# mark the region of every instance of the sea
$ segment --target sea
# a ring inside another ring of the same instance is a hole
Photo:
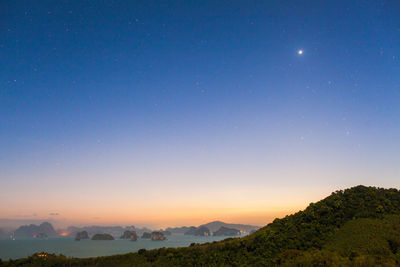
[[[8,239],[0,240],[0,258],[4,261],[10,259],[15,259],[27,257],[35,253],[45,252],[50,253],[61,254],[70,257],[82,258],[122,254],[131,252],[135,252],[143,248],[148,250],[165,247],[184,247],[188,246],[192,243],[204,243],[222,240],[229,237],[213,236],[197,236],[178,234],[167,236],[167,240],[161,241],[153,241],[149,239],[144,239],[140,238],[136,241],[117,239],[109,241],[103,240],[93,241],[95,240],[84,240],[76,241],[71,237],[61,237],[41,239],[18,239],[14,240]]]

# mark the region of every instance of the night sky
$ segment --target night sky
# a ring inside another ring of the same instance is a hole
[[[204,223],[214,219],[263,225],[275,217],[296,211],[336,190],[360,184],[399,188],[400,170],[400,1],[86,1],[20,1],[0,1],[0,218],[21,220],[50,218],[61,223],[129,223],[161,226]]]

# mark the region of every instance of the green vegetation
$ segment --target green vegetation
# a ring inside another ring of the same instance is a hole
[[[175,266],[327,266],[400,266],[400,192],[395,189],[386,189],[358,186],[344,191],[338,191],[321,201],[311,204],[304,211],[279,219],[244,238],[233,238],[222,241],[200,245],[195,244],[186,248],[165,248],[149,251],[142,249],[137,252],[123,255],[83,259],[75,259],[62,256],[36,254],[28,258],[4,263],[5,266]]]

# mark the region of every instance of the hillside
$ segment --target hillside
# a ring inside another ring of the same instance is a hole
[[[357,186],[343,191],[334,192],[328,197],[316,203],[312,203],[303,211],[274,221],[251,235],[241,238],[233,238],[218,242],[201,245],[195,245],[185,248],[166,248],[148,251],[143,249],[137,253],[86,259],[67,259],[61,256],[48,256],[45,261],[38,255],[6,264],[6,266],[33,266],[44,263],[48,266],[112,266],[247,266],[345,266],[400,266],[400,192],[395,189],[385,189],[361,186]]]

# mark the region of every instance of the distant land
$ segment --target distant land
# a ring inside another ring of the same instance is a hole
[[[138,237],[137,233],[135,231],[131,231],[127,230],[120,236],[120,239],[128,239],[132,241],[136,241]]]
[[[215,232],[221,228],[222,227],[230,228],[238,230],[244,232],[250,233],[252,231],[257,230],[261,227],[258,226],[241,224],[237,224],[227,223],[220,221],[214,221],[209,223],[198,226],[201,227],[203,226],[208,228],[211,232]]]
[[[119,226],[89,226],[79,227],[71,226],[66,229],[67,236],[74,236],[79,232],[85,231],[91,236],[100,233],[100,234],[104,233],[109,234],[115,237],[119,237],[123,233],[126,231],[134,231],[138,234],[142,234],[144,232],[151,232],[152,230],[148,228],[144,227],[145,228],[137,228],[134,226],[129,226],[125,227]]]
[[[238,230],[233,228],[230,228],[222,226],[216,231],[212,233],[214,234],[212,235],[217,236],[238,236],[242,233]]]
[[[183,234],[187,232],[191,229],[196,228],[195,226],[184,226],[180,227],[170,227],[166,228],[166,230],[172,232],[170,233],[174,233]]]
[[[194,227],[190,227],[190,229],[183,234],[186,235],[203,236],[210,236],[211,234],[210,230],[206,227],[204,226],[196,227],[192,226]]]
[[[140,249],[137,253],[84,259],[70,258],[48,254],[36,254],[27,258],[13,261],[5,262],[5,266],[51,266],[363,266],[367,267],[378,266],[400,266],[400,192],[396,189],[387,189],[361,186],[357,186],[343,191],[337,191],[317,203],[312,203],[304,210],[280,219],[276,219],[271,223],[252,234],[239,238],[229,238],[222,241],[199,245],[195,244],[184,248],[166,248],[151,250]]]
[[[20,238],[33,237],[40,236],[53,237],[58,235],[51,224],[48,222],[43,222],[42,224],[38,225],[36,225],[32,224],[19,227],[14,233],[15,238]]]
[[[86,232],[89,236],[93,236],[97,234],[107,234],[111,235],[115,238],[120,237],[125,231],[134,231],[138,236],[142,236],[144,232],[151,233],[155,231],[161,232],[165,237],[172,233],[177,234],[183,234],[199,236],[205,236],[212,235],[212,233],[218,231],[221,227],[232,228],[238,231],[242,234],[247,234],[260,228],[261,227],[250,225],[226,223],[219,221],[214,221],[209,223],[201,225],[197,227],[193,226],[174,227],[174,228],[169,227],[164,230],[160,229],[158,230],[153,230],[146,227],[140,228],[133,226],[86,226],[82,227],[70,226],[66,229],[60,229],[56,231],[51,223],[48,222],[44,222],[38,225],[34,224],[26,225],[21,226],[15,230],[5,230],[0,228],[0,238],[7,238],[11,235],[16,238],[50,237],[64,236],[68,236],[76,238],[79,233]]]
[[[209,223],[203,224],[197,227],[193,226],[188,227],[188,226],[170,228],[170,227],[165,230],[172,232],[173,233],[179,233],[194,234],[196,228],[206,227],[207,228],[212,232],[214,232],[218,230],[222,227],[231,228],[238,230],[244,233],[249,233],[253,231],[257,230],[261,227],[258,226],[241,224],[237,224],[227,223],[220,221],[214,221]]]

